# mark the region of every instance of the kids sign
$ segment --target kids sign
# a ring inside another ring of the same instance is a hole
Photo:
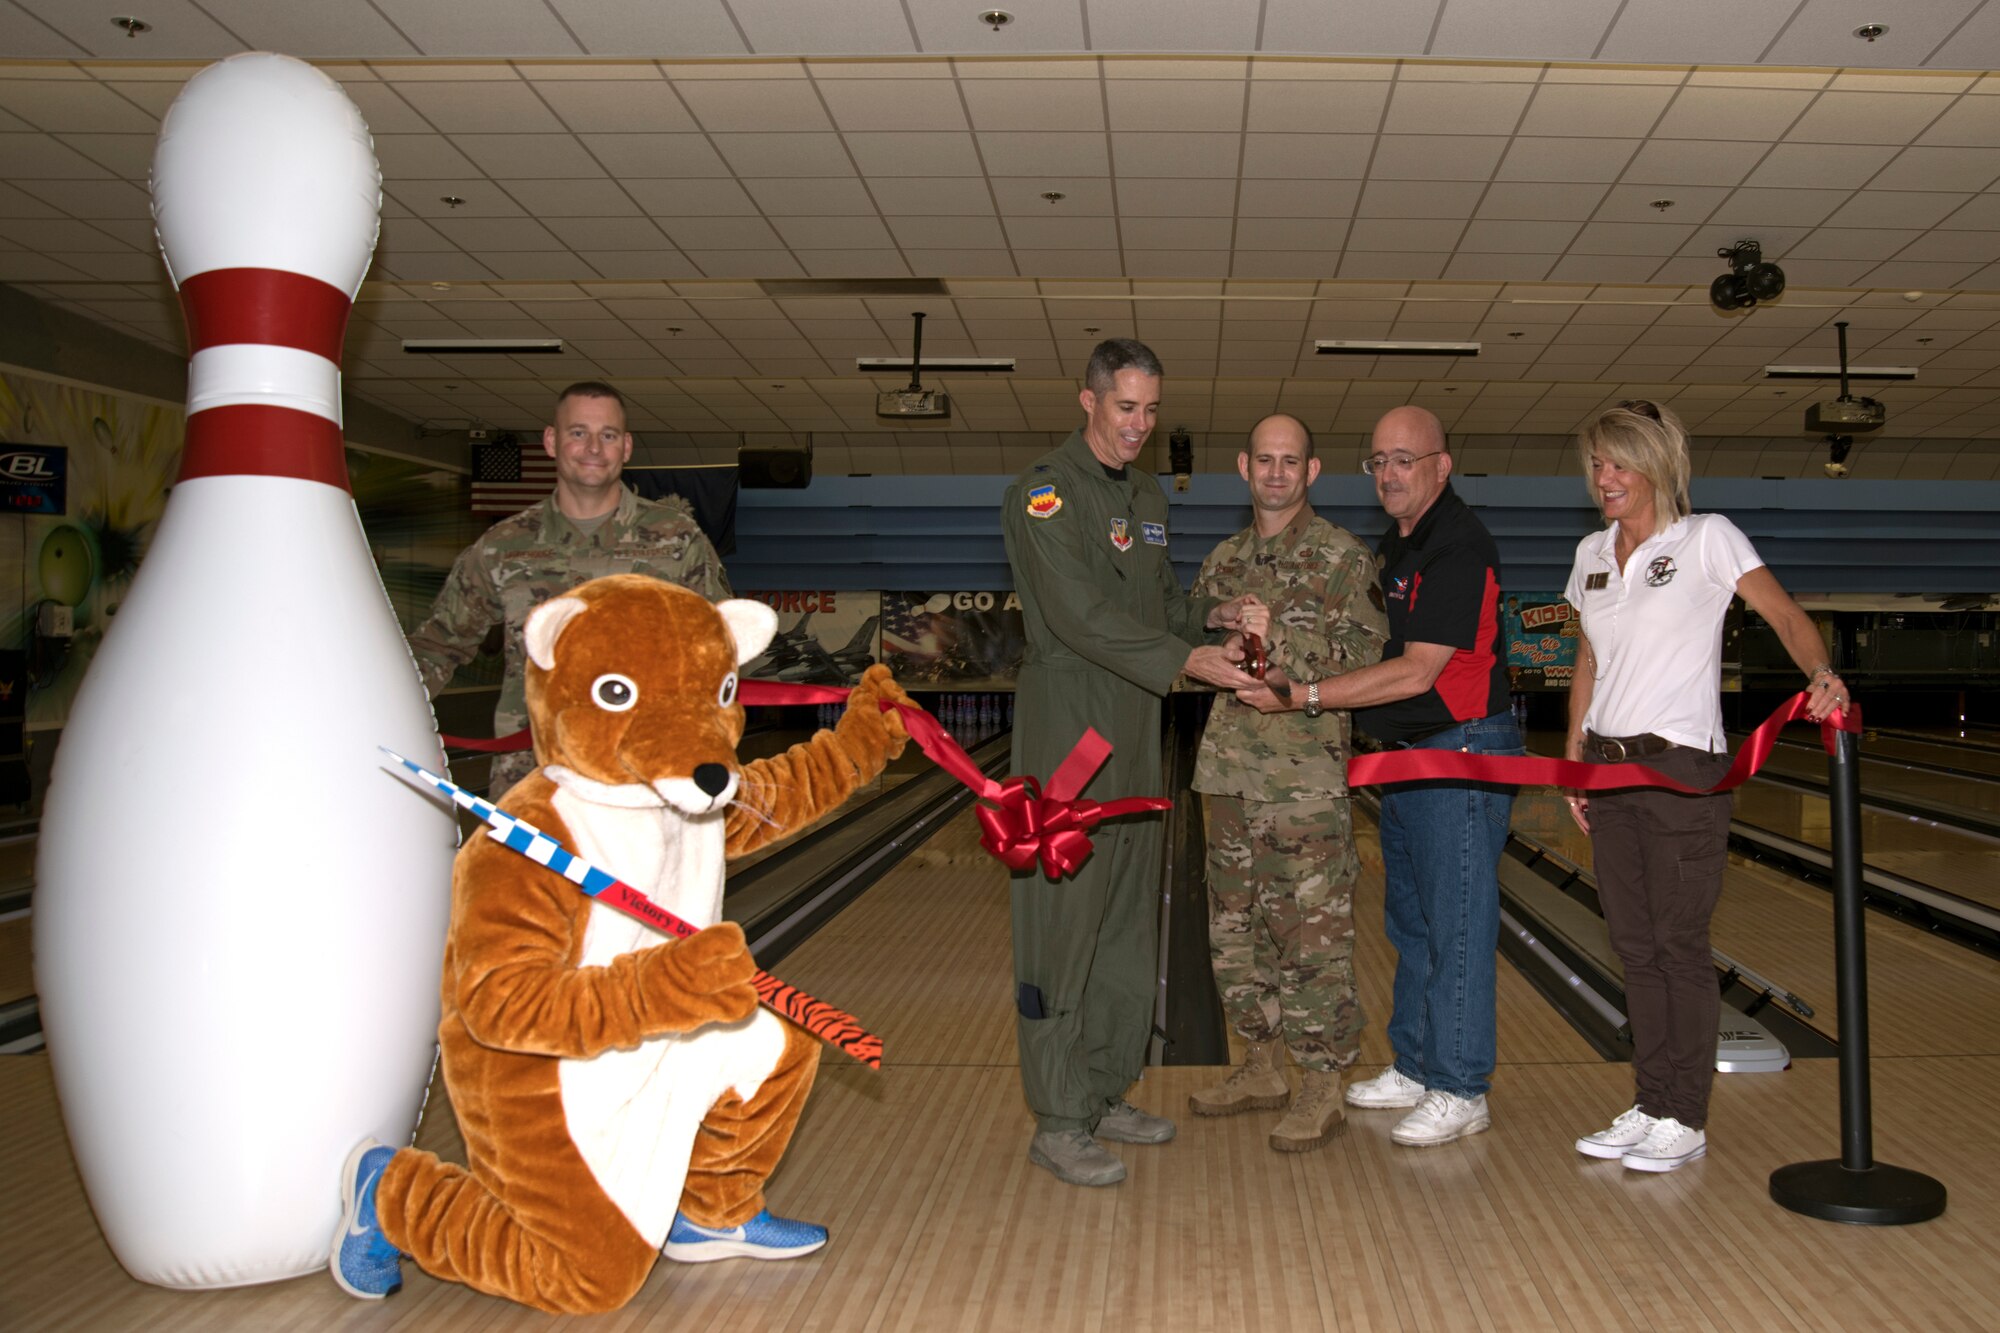
[[[1575,609],[1558,594],[1511,594],[1505,597],[1503,617],[1510,684],[1514,690],[1567,690],[1574,670],[1580,622]]]
[[[67,450],[64,446],[0,444],[0,511],[23,514],[64,515],[66,510]]]

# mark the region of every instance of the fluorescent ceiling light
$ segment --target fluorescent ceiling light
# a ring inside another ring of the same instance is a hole
[[[402,350],[407,354],[464,355],[495,355],[560,354],[563,350],[562,339],[403,339]]]
[[[1482,344],[1475,342],[1438,342],[1363,340],[1316,340],[1315,345],[1316,355],[1388,356],[1478,356]]]
[[[981,358],[973,357],[922,358],[921,369],[926,372],[993,373],[1012,373],[1016,367],[1016,359],[1012,357]],[[860,357],[856,359],[857,371],[865,373],[903,373],[912,371],[912,359],[896,357]]]
[[[1840,366],[1796,365],[1767,365],[1763,371],[1766,379],[1839,379],[1843,373]],[[1849,380],[1897,381],[1914,381],[1919,371],[1914,367],[1888,366],[1853,366],[1844,372]]]

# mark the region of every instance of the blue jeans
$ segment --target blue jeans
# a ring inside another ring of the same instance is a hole
[[[1381,803],[1380,839],[1385,871],[1385,931],[1398,956],[1388,1034],[1400,1072],[1428,1088],[1470,1098],[1487,1092],[1496,1056],[1495,1001],[1498,906],[1497,866],[1509,829],[1513,789],[1444,782],[1422,782],[1385,787]],[[1503,713],[1463,724],[1417,742],[1408,748],[1509,755],[1526,753],[1511,714]]]

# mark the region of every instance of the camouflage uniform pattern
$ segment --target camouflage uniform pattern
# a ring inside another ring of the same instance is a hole
[[[1237,1033],[1255,1042],[1281,1036],[1301,1067],[1322,1071],[1347,1068],[1358,1058],[1362,1022],[1353,969],[1352,891],[1359,872],[1345,778],[1351,724],[1346,710],[1329,710],[1316,720],[1293,712],[1266,715],[1223,693],[1215,701],[1200,746],[1193,787],[1203,794],[1208,851],[1211,956],[1226,1015]],[[1253,592],[1272,608],[1269,659],[1294,681],[1323,679],[1379,661],[1388,635],[1375,558],[1358,538],[1314,515],[1308,505],[1283,531],[1265,540],[1251,527],[1220,544],[1204,563],[1194,593],[1225,598]]]
[[[723,564],[680,497],[650,502],[623,488],[617,508],[587,535],[560,512],[553,497],[496,523],[457,558],[425,622],[408,637],[426,691],[433,696],[447,684],[458,667],[472,658],[492,625],[504,623],[504,675],[494,715],[495,735],[505,736],[526,728],[524,621],[534,606],[594,578],[617,573],[642,573],[688,587],[715,602],[731,595]],[[489,790],[495,800],[536,765],[531,752],[495,756]]]
[[[1219,992],[1231,1027],[1249,1041],[1281,1037],[1300,1067],[1324,1072],[1349,1067],[1358,1059],[1363,1017],[1355,986],[1352,896],[1360,865],[1352,840],[1348,799],[1261,802],[1208,794],[1203,801],[1208,849],[1211,956]]]

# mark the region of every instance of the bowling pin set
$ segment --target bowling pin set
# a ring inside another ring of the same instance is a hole
[[[1013,693],[943,693],[932,696],[925,705],[960,745],[977,744],[1012,725],[1013,709]],[[818,705],[817,724],[822,729],[836,726],[844,706],[839,704]]]
[[[274,1280],[323,1269],[339,1218],[338,1171],[361,1138],[409,1143],[433,1063],[455,826],[447,808],[379,768],[379,745],[443,770],[432,711],[371,557],[346,481],[338,362],[349,308],[372,258],[381,186],[367,125],[336,82],[296,59],[253,52],[196,73],[164,117],[152,169],[153,210],[162,250],[185,313],[191,351],[184,460],[151,548],[80,689],[60,743],[40,833],[34,920],[37,985],[55,1082],[79,1172],[111,1249],[135,1278],[172,1287],[219,1287]]]

